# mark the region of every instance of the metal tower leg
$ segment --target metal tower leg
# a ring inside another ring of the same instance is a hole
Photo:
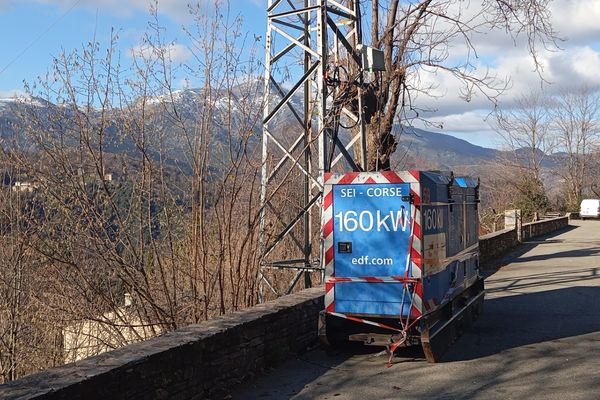
[[[320,238],[314,227],[320,225],[320,212],[314,209],[321,204],[323,174],[334,169],[346,172],[350,170],[359,171],[366,160],[364,122],[361,117],[362,103],[362,65],[355,48],[361,41],[359,0],[269,0],[265,63],[262,144],[260,245],[262,260],[259,273],[259,300],[265,300],[267,288],[276,296],[293,291],[297,283],[303,280],[305,288],[312,285],[311,273],[322,270],[319,259]],[[357,162],[350,154],[356,145],[361,149]],[[353,123],[352,130],[341,127],[343,119]],[[355,71],[357,76],[350,76],[350,71]]]

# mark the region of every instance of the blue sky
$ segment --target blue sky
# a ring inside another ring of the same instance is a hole
[[[23,79],[31,83],[37,76],[45,74],[51,64],[52,58],[60,54],[62,50],[69,52],[94,39],[106,46],[110,39],[112,28],[119,32],[119,43],[122,54],[128,56],[129,50],[139,44],[149,21],[149,0],[0,0],[0,36],[2,40],[2,53],[0,60],[0,97],[6,97],[23,90]],[[185,44],[185,36],[180,28],[190,20],[187,8],[188,0],[162,0],[159,5],[159,16],[161,24],[165,27],[169,39]],[[266,8],[257,0],[232,0],[231,4],[231,15],[243,15],[246,30],[263,36],[266,28]]]
[[[0,59],[0,99],[23,91],[23,80],[31,82],[39,75],[43,75],[51,65],[52,57],[59,55],[62,50],[70,52],[93,40],[95,34],[97,41],[106,46],[113,28],[119,31],[119,44],[122,57],[130,57],[131,49],[139,45],[150,17],[148,11],[151,0],[0,0],[0,33],[2,48]],[[539,56],[542,64],[545,90],[550,94],[566,87],[576,87],[583,84],[600,86],[600,16],[600,0],[555,0],[550,3],[552,24],[565,41],[560,43],[561,50],[541,50]],[[435,124],[421,127],[456,136],[476,144],[492,147],[502,147],[489,122],[490,104],[483,96],[475,96],[468,103],[459,98],[460,85],[441,72],[421,75],[419,85],[434,85],[434,96],[420,96],[417,100],[423,107],[436,110],[429,119]],[[542,85],[540,77],[533,69],[533,64],[525,46],[500,32],[483,32],[473,37],[473,42],[478,50],[479,58],[475,61],[482,70],[490,70],[493,74],[510,79],[510,88],[500,100],[502,106],[509,107],[519,95],[538,89]],[[180,27],[190,22],[186,4],[191,0],[159,0],[160,22],[165,27],[169,40],[175,40],[182,45],[179,54],[171,54],[180,62],[190,55],[185,51],[186,39]],[[266,0],[230,0],[231,14],[244,17],[244,31],[264,37],[266,26]],[[212,4],[215,0],[199,0],[205,4]],[[444,129],[434,129],[436,124]]]

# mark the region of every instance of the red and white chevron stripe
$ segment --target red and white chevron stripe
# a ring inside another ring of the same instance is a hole
[[[334,276],[333,260],[334,256],[333,223],[333,186],[326,184],[324,187],[322,217],[323,222],[322,226],[323,260],[326,281],[325,286],[326,291],[325,296],[325,310],[328,312],[334,312],[334,282],[329,282],[329,278]],[[327,174],[325,174],[325,183],[327,183]]]
[[[392,276],[388,277],[330,277],[325,282],[334,283],[354,282],[373,283],[416,283],[420,281],[416,278],[412,278],[403,276]]]
[[[401,282],[408,283],[408,279],[413,280],[413,297],[411,303],[411,317],[418,318],[423,314],[423,290],[421,278],[423,274],[422,243],[421,215],[420,206],[421,202],[420,171],[405,171],[399,172],[384,171],[364,173],[355,172],[344,174],[334,174],[328,173],[324,174],[324,185],[322,219],[323,261],[325,272],[325,310],[332,314],[335,310],[335,283],[351,282],[356,280],[337,280],[334,273],[333,263],[334,253],[333,228],[333,184],[363,184],[386,183],[409,183],[413,201],[411,205],[412,222],[411,227],[410,252],[407,262],[409,269],[408,277],[396,277],[404,280],[399,280],[389,277],[340,278],[344,279],[365,279],[359,282]]]

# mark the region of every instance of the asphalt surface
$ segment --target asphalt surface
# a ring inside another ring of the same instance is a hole
[[[351,349],[328,356],[322,347],[288,361],[265,375],[236,389],[232,394],[233,399],[500,399],[562,399],[600,399],[600,221],[574,221],[569,229],[549,236],[532,240],[502,259],[500,269],[486,279],[486,297],[483,316],[447,352],[442,363],[428,364],[418,349],[402,350],[395,359],[392,368],[386,368],[386,357],[376,355],[378,350],[373,348]]]

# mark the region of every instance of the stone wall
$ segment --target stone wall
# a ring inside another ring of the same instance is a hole
[[[0,386],[0,399],[180,399],[222,399],[227,389],[280,362],[291,355],[299,354],[316,343],[318,312],[323,309],[323,288],[315,288],[279,298],[275,301],[184,328],[149,340],[131,345],[74,363],[55,368]]]
[[[480,263],[485,266],[493,267],[493,262],[511,249],[515,247],[521,242],[568,227],[569,216],[561,217],[523,224],[521,231],[521,238],[518,237],[516,229],[509,229],[491,233],[480,237],[479,245],[480,253]]]
[[[144,342],[134,344],[74,363],[55,368],[0,386],[0,399],[90,399],[221,399],[232,385],[250,378],[290,356],[304,351],[316,343],[318,312],[323,309],[323,288],[319,287],[283,297],[271,302],[162,335]],[[484,236],[480,240],[481,262],[485,264],[497,258],[518,244],[516,230],[507,230]],[[527,238],[563,228],[568,225],[568,217],[527,224],[523,228],[523,235]]]
[[[525,241],[535,237],[547,234],[567,227],[569,218],[568,216],[534,222],[528,224],[524,224],[522,228],[522,241]]]
[[[519,244],[518,237],[516,229],[506,229],[481,236],[479,242],[480,258],[480,262],[484,267],[500,257],[507,252]]]

